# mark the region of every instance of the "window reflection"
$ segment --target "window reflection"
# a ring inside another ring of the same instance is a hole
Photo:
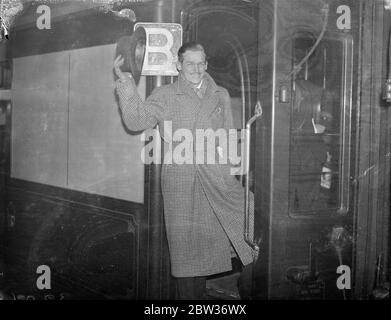
[[[336,212],[340,204],[342,164],[346,160],[340,156],[344,139],[344,127],[341,123],[345,115],[346,70],[345,63],[347,58],[346,53],[345,42],[338,39],[323,39],[316,49],[293,80],[291,112],[290,170],[289,183],[289,193],[290,213],[294,215],[303,215]],[[293,68],[307,55],[315,40],[307,37],[299,37],[293,40]]]

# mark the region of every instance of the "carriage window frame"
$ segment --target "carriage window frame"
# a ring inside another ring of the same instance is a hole
[[[298,210],[294,208],[295,193],[293,188],[292,177],[292,151],[293,139],[295,136],[292,132],[292,115],[294,104],[294,97],[295,75],[291,79],[291,90],[290,117],[289,134],[290,138],[289,145],[288,192],[288,215],[292,218],[303,218],[326,217],[337,215],[347,215],[349,211],[350,193],[351,139],[352,121],[352,102],[353,80],[353,37],[349,34],[337,34],[327,33],[318,46],[322,47],[326,41],[337,41],[341,43],[342,57],[342,61],[340,61],[341,71],[341,85],[340,102],[339,141],[338,174],[338,193],[337,205],[331,208],[319,209]],[[294,44],[296,39],[307,39],[302,35],[292,39],[292,69],[295,65],[294,58]],[[319,182],[320,184],[321,169],[319,172]]]

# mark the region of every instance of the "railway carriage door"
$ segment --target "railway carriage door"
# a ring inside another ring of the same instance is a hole
[[[237,128],[243,128],[255,113],[256,106],[262,106],[263,115],[253,122],[251,129],[250,168],[254,175],[255,213],[254,243],[260,246],[252,274],[251,297],[257,299],[289,298],[298,299],[348,299],[353,267],[353,242],[352,177],[354,158],[354,106],[357,100],[353,79],[358,76],[357,57],[360,1],[345,1],[343,5],[338,1],[302,0],[233,1],[217,1],[199,2],[182,13],[185,40],[196,40],[204,44],[209,56],[208,69],[218,84],[228,88],[232,101],[232,108]],[[341,285],[335,285],[342,274]]]
[[[258,88],[264,114],[263,118],[256,122],[255,175],[256,216],[255,227],[256,236],[262,239],[259,257],[253,272],[253,294],[254,298],[315,299],[349,299],[352,285],[353,260],[353,239],[352,180],[354,149],[354,108],[357,98],[353,80],[357,75],[357,57],[360,1],[344,1],[343,5],[338,1],[286,0],[262,1],[260,8],[259,45],[260,72]]]

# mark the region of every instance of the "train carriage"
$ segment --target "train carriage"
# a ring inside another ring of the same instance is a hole
[[[391,9],[390,1],[376,0],[150,0],[146,1],[24,1],[5,39],[0,44],[1,61],[0,102],[0,194],[0,291],[19,299],[177,299],[176,281],[170,274],[170,263],[163,219],[163,201],[160,188],[160,162],[145,164],[140,157],[147,142],[142,132],[130,132],[121,121],[114,86],[113,60],[119,52],[126,56],[128,67],[136,77],[138,94],[144,99],[157,87],[175,81],[175,71],[167,69],[161,59],[174,59],[179,42],[196,41],[204,44],[208,57],[208,71],[217,83],[229,91],[236,130],[250,134],[241,141],[246,155],[247,174],[236,176],[255,200],[254,235],[249,236],[248,227],[242,233],[256,253],[243,297],[239,293],[235,283],[242,268],[237,258],[233,257],[233,271],[207,278],[207,288],[210,299],[337,299],[346,300],[388,298],[389,273],[390,153],[390,113],[391,79],[390,43]],[[37,283],[44,267],[51,272],[51,289],[41,290]],[[170,36],[171,53],[165,49]],[[243,209],[243,219],[248,219],[248,211]]]

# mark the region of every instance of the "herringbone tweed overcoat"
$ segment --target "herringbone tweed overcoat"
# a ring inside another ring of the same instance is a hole
[[[231,244],[244,265],[250,264],[253,260],[252,250],[243,238],[244,212],[244,189],[236,178],[231,174],[229,165],[219,164],[195,164],[177,164],[174,159],[172,164],[163,163],[161,183],[164,205],[164,217],[169,247],[172,276],[177,277],[205,276],[231,270]],[[156,88],[144,103],[137,93],[134,81],[130,80],[123,82],[117,80],[116,87],[123,121],[130,130],[137,131],[155,127],[158,123],[163,136],[164,121],[171,121],[173,134],[179,129],[187,129],[195,135],[195,129],[234,129],[228,91],[217,85],[207,72],[204,78],[207,85],[205,95],[201,99],[181,75],[175,83]],[[174,141],[172,145],[173,150],[179,145],[181,141]],[[251,196],[250,209],[253,213],[253,198]]]

